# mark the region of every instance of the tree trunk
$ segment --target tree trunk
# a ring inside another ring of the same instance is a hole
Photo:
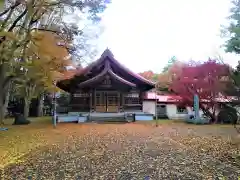
[[[38,102],[37,113],[38,118],[39,117],[43,116],[43,111],[44,101],[43,96],[44,98],[43,94],[44,95],[42,92],[38,98]]]
[[[5,91],[4,85],[3,87],[5,76],[6,66],[3,62],[0,66],[0,124],[4,124],[4,116],[3,112],[4,104],[4,96],[5,94],[4,91],[5,93],[4,89]]]
[[[2,92],[0,92],[0,125],[3,124],[4,124],[4,105]]]
[[[29,115],[29,110],[30,106],[29,108],[30,104],[30,103],[28,99],[26,98],[24,98],[24,114],[23,114],[25,119],[27,119]]]
[[[215,120],[215,115],[208,110],[210,109],[207,109],[207,108],[203,106],[204,105],[200,103],[199,106],[201,110],[202,108],[202,110],[206,116],[210,117],[211,118],[211,122],[214,122]]]
[[[4,124],[4,118],[6,113],[6,109],[8,106],[8,104],[10,93],[5,91],[7,90],[5,89],[0,89],[0,124]]]
[[[3,118],[5,118],[6,114],[7,116],[8,108],[7,110],[8,107],[10,95],[9,88],[6,93],[6,96],[4,101],[3,110],[2,108],[3,112]]]

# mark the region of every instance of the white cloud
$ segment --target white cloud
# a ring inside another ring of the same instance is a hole
[[[137,72],[151,69],[155,71],[160,71],[167,62],[171,56],[175,56],[180,60],[196,59],[197,60],[206,60],[212,56],[220,55],[224,57],[225,61],[235,66],[239,57],[227,54],[220,47],[224,42],[220,37],[220,25],[226,22],[225,18],[228,14],[229,8],[231,4],[229,0],[173,0],[114,0],[106,11],[103,18],[103,22],[105,26],[105,31],[101,39],[101,43],[102,51],[106,46],[111,49],[118,60],[133,70]]]

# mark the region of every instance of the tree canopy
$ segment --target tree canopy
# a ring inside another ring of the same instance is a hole
[[[86,27],[79,28],[79,22],[87,20],[96,26],[102,17],[98,15],[106,8],[106,2],[102,0],[87,1],[77,0],[79,1],[51,0],[17,0],[13,1],[8,0],[0,13],[0,53],[1,51],[0,64],[0,124],[2,121],[6,94],[9,93],[9,82],[15,82],[13,87],[17,89],[18,95],[22,96],[28,104],[36,92],[51,90],[53,86],[53,81],[58,79],[66,69],[66,67],[72,63],[73,55],[77,56],[78,52],[85,50],[91,46],[84,42],[75,42],[76,37],[80,37],[89,33],[85,31]],[[74,20],[73,15],[79,14],[83,17]]]
[[[222,64],[210,59],[206,62],[191,64],[185,64],[182,69],[181,73],[176,73],[176,76],[172,80],[169,87],[171,88],[173,92],[181,96],[182,100],[181,103],[186,105],[193,106],[193,97],[196,93],[199,96],[201,109],[208,115],[209,115],[214,122],[215,118],[215,110],[217,103],[217,99],[222,96],[226,97],[224,93],[228,83],[228,77],[230,72],[229,70],[229,66]],[[210,113],[209,109],[213,110]]]
[[[232,52],[238,54],[240,54],[240,0],[232,0],[232,7],[230,10],[230,15],[228,16],[229,24],[229,25],[224,27],[223,30],[223,34],[225,38],[227,38],[225,45],[226,51],[227,52]]]
[[[164,73],[168,71],[171,66],[177,62],[177,59],[174,55],[173,58],[172,56],[166,65],[165,65],[162,71]]]

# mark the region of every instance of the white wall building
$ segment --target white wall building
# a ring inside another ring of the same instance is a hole
[[[148,92],[143,102],[143,112],[153,114],[155,117],[157,112],[159,118],[179,119],[185,119],[187,115],[192,114],[194,114],[193,108],[191,107],[183,107],[179,106],[177,102],[180,100],[179,97],[180,96],[172,95],[157,95],[153,92]],[[223,98],[222,98],[217,100],[220,102],[228,102],[230,101]],[[199,112],[201,117],[203,115],[203,111],[201,109]],[[217,115],[219,111],[219,110],[217,108],[216,113]],[[238,110],[240,110],[240,108],[235,108]],[[156,108],[156,106],[157,107],[157,111]],[[157,106],[156,105],[157,102]]]

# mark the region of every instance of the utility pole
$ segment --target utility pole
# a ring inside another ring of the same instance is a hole
[[[56,127],[57,121],[56,123],[57,119],[56,110],[56,80],[53,81],[54,86],[54,90],[53,101],[53,108],[54,106],[53,111],[53,123],[55,129]]]
[[[157,87],[155,83],[155,121],[156,125],[155,123],[156,127],[158,127],[158,114],[157,105],[158,101],[157,94]]]

